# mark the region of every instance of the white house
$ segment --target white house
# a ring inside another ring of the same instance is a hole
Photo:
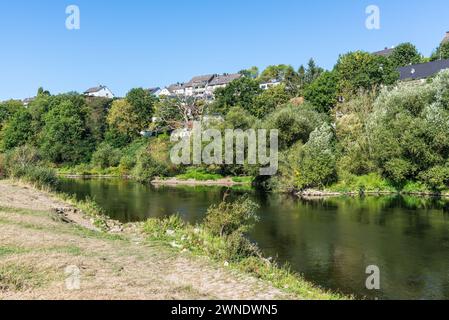
[[[260,84],[260,88],[263,90],[267,90],[273,87],[275,87],[281,85],[282,82],[279,80],[277,79],[273,79],[267,82],[264,82]]]
[[[215,76],[216,75],[205,75],[203,76],[199,76],[192,78],[189,82],[184,85],[185,92],[184,93],[185,96],[204,96],[206,93],[206,89],[208,85],[212,80]]]
[[[99,87],[94,87],[87,90],[84,93],[85,96],[92,97],[108,98],[112,99],[115,97],[114,95],[108,87],[104,86],[97,86]]]

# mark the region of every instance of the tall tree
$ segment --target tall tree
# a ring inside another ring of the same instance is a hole
[[[94,147],[91,134],[88,129],[86,123],[86,113],[85,108],[78,108],[71,100],[66,100],[51,109],[44,117],[45,123],[43,130],[42,130],[40,143],[43,154],[51,161],[55,163],[65,163],[76,164],[89,161],[89,159]]]
[[[402,67],[407,65],[416,64],[420,63],[422,60],[422,56],[414,45],[410,43],[402,43],[395,48],[389,58],[391,61],[394,67]]]

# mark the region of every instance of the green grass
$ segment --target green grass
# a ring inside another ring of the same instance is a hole
[[[110,176],[119,177],[123,175],[119,167],[112,167],[103,169],[98,167],[93,166],[89,164],[83,164],[73,167],[62,167],[57,169],[58,175],[65,175],[88,176]]]
[[[232,180],[234,182],[244,184],[252,184],[254,179],[254,177],[248,176],[244,177],[233,177]]]
[[[186,173],[176,176],[177,179],[182,180],[186,180],[207,181],[215,181],[219,180],[223,178],[224,177],[219,174],[214,174],[206,172],[206,170],[202,169],[188,169]]]
[[[366,175],[362,176],[357,176],[348,174],[340,177],[340,181],[330,187],[326,188],[326,191],[346,193],[365,193],[398,192],[396,188],[389,182],[376,173]]]
[[[20,254],[28,252],[28,250],[20,247],[10,246],[0,246],[0,257],[8,256],[11,255]]]

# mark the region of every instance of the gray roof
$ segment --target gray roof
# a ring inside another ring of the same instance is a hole
[[[168,90],[172,93],[174,93],[175,90],[178,90],[183,89],[184,85],[185,84],[179,83],[175,83],[177,84],[173,84],[167,87]]]
[[[192,78],[189,82],[185,84],[185,88],[186,87],[205,86],[206,85],[213,79],[215,75],[202,75],[204,76],[199,76]]]
[[[387,57],[391,55],[393,53],[394,49],[395,48],[384,48],[386,49],[376,52],[372,53],[375,55]]]
[[[404,67],[398,68],[400,75],[400,80],[412,80],[425,79],[435,75],[441,71],[449,68],[449,59],[444,60],[439,60],[431,62],[413,65],[406,66]]]
[[[219,75],[214,77],[213,79],[209,84],[209,85],[214,86],[220,85],[224,85],[228,84],[233,81],[242,77],[242,75],[240,74],[226,74],[222,75]]]
[[[150,88],[146,90],[151,94],[156,94],[159,90],[160,92],[160,88],[158,87],[154,87],[156,88]]]
[[[99,87],[95,87],[87,89],[84,93],[86,94],[99,92],[101,90],[107,87],[105,86],[97,86]]]

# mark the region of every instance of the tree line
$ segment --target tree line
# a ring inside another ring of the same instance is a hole
[[[134,176],[143,182],[158,177],[182,175],[193,168],[172,165],[169,160],[170,141],[167,132],[206,115],[221,114],[224,121],[213,121],[207,125],[219,129],[232,128],[245,130],[251,128],[279,129],[281,150],[279,174],[275,177],[265,178],[257,176],[258,169],[247,165],[231,166],[203,166],[194,169],[213,174],[236,176],[253,176],[257,184],[271,190],[287,191],[314,188],[344,191],[406,190],[415,191],[443,191],[448,189],[449,179],[449,72],[444,72],[424,83],[398,83],[397,67],[443,58],[449,58],[449,43],[441,44],[430,57],[426,58],[410,42],[397,46],[388,57],[357,51],[341,55],[332,70],[326,70],[316,65],[313,59],[297,70],[288,65],[270,66],[261,72],[255,67],[239,72],[245,76],[217,90],[213,103],[194,98],[164,97],[158,98],[141,88],[130,90],[125,98],[116,100],[88,97],[75,93],[52,95],[43,89],[39,89],[36,98],[25,107],[22,102],[13,100],[0,103],[0,151],[3,157],[25,147],[34,149],[44,165],[79,172],[102,172]],[[262,90],[259,84],[272,79],[280,79],[281,85]],[[141,131],[157,132],[154,138],[142,138]]]

